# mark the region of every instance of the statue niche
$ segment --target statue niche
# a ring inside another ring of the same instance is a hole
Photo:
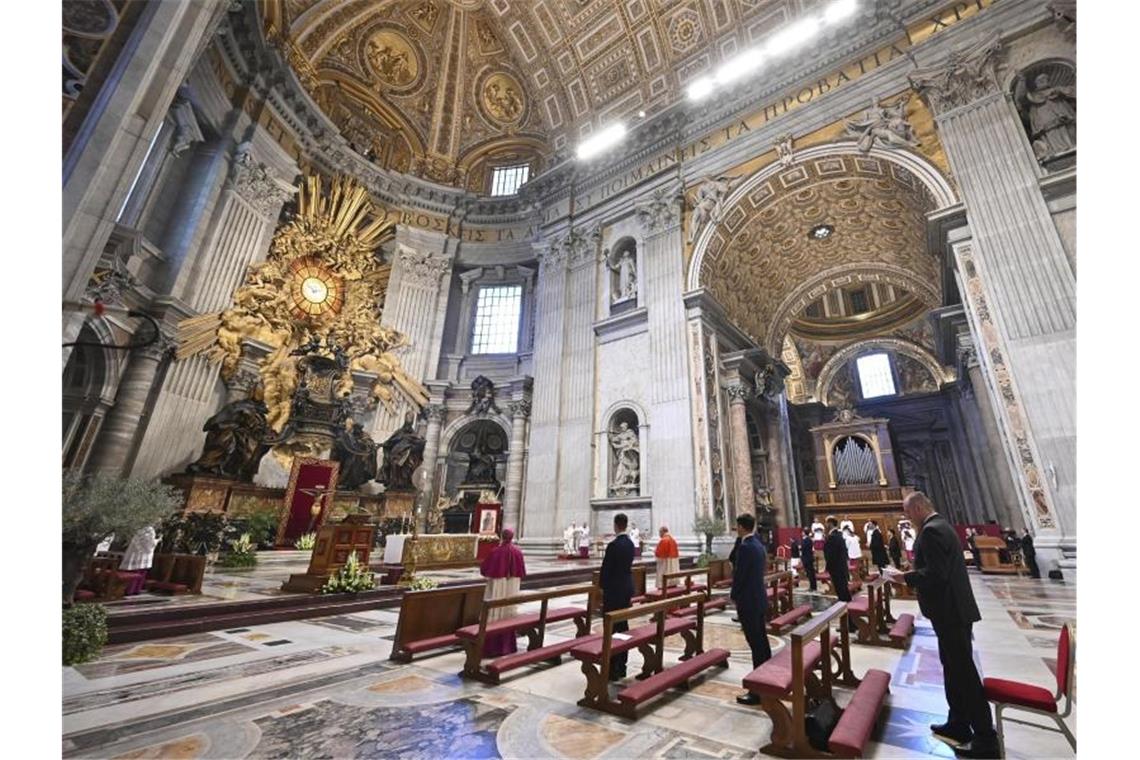
[[[405,414],[404,424],[387,439],[381,446],[384,452],[384,459],[380,474],[375,478],[385,486],[387,491],[413,491],[412,474],[423,462],[426,441],[414,428],[415,415],[410,411]]]
[[[203,427],[206,437],[202,453],[199,458],[188,466],[186,472],[190,474],[201,474],[252,482],[261,460],[270,447],[268,439],[269,429],[266,416],[267,406],[260,400],[249,398],[229,403],[207,420]]]
[[[640,454],[639,423],[636,415],[630,408],[617,411],[612,418],[608,435],[610,451],[610,458],[608,495],[618,497],[640,495]]]
[[[449,447],[445,485],[445,490],[452,494],[475,490],[488,490],[496,493],[500,487],[499,466],[505,461],[507,452],[507,436],[501,426],[491,420],[484,419],[471,422],[456,433]]]
[[[1017,76],[1014,85],[1014,98],[1036,158],[1041,165],[1047,168],[1053,163],[1072,156],[1076,149],[1076,106],[1075,73],[1071,67],[1059,62],[1044,62],[1030,67]]]
[[[631,238],[626,237],[618,241],[614,248],[604,253],[604,262],[609,271],[611,306],[629,308],[636,303],[638,287],[637,259],[636,242]]]

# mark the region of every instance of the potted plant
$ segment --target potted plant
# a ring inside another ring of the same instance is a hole
[[[243,533],[238,539],[229,541],[230,551],[220,555],[217,561],[217,566],[231,568],[249,568],[257,565],[256,546],[253,542],[249,533]]]
[[[86,476],[70,470],[63,476],[63,604],[72,605],[74,595],[88,561],[94,554],[99,543],[112,534],[127,539],[141,528],[158,523],[161,517],[180,507],[181,499],[176,491],[155,481],[117,477],[102,473]]]
[[[710,556],[713,554],[712,543],[715,536],[723,535],[725,531],[723,521],[713,516],[699,514],[695,516],[694,525],[694,530],[697,534],[704,535],[705,541],[704,554]],[[707,557],[704,564],[707,566]]]
[[[309,532],[301,535],[294,543],[294,547],[299,550],[310,551],[314,548],[315,544],[316,532]]]

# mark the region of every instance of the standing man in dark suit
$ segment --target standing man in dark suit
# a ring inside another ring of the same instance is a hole
[[[831,582],[839,601],[851,602],[851,597],[849,589],[848,551],[844,537],[838,526],[838,520],[833,516],[829,516],[826,521],[828,533],[823,549],[825,561],[825,568],[831,577]]]
[[[817,591],[817,585],[815,569],[814,548],[814,543],[809,529],[805,527],[803,530],[803,535],[800,544],[801,563],[808,578],[810,591]]]
[[[736,529],[741,542],[737,552],[730,595],[738,613],[738,617],[751,650],[753,667],[757,667],[772,657],[766,631],[767,593],[764,578],[767,562],[766,549],[755,532],[755,518],[752,514],[744,513],[737,516]],[[749,692],[736,698],[738,703],[748,705],[758,704],[761,698]]]
[[[881,531],[875,522],[871,521],[872,528],[870,534],[869,545],[873,564],[877,566],[881,575],[889,562],[886,549],[886,545]]]
[[[634,544],[625,532],[628,525],[628,517],[623,513],[619,513],[614,516],[614,530],[615,536],[606,547],[599,579],[603,601],[602,612],[625,609],[630,607],[634,589],[631,570],[634,557]],[[628,653],[624,652],[611,657],[609,679],[615,681],[626,677]],[[628,622],[623,621],[615,624],[613,628],[614,633],[628,631]]]
[[[904,499],[903,511],[913,524],[921,525],[914,547],[913,570],[905,573],[892,569],[887,572],[888,580],[916,588],[921,613],[930,620],[937,638],[949,711],[947,723],[931,725],[933,733],[960,743],[952,749],[961,758],[999,758],[1000,753],[989,705],[973,658],[972,643],[972,625],[981,619],[971,588],[959,539],[952,526],[934,510],[934,506],[922,492],[914,492]]]

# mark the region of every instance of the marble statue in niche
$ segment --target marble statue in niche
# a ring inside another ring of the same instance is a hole
[[[611,287],[611,303],[635,299],[637,295],[637,268],[635,248],[627,246],[618,248],[611,252],[607,252],[605,259],[607,268],[612,272]]]
[[[910,96],[905,96],[890,106],[882,106],[877,98],[873,98],[871,107],[861,116],[847,122],[846,129],[848,136],[856,137],[859,150],[867,154],[877,142],[887,148],[906,147],[917,147],[919,143],[912,127],[906,118],[906,108]]]
[[[638,431],[631,427],[629,422],[621,420],[610,431],[609,440],[613,458],[612,463],[609,490],[611,496],[625,496],[638,494],[640,490],[640,451]]]
[[[1028,135],[1037,159],[1043,164],[1051,160],[1074,152],[1076,148],[1076,103],[1075,86],[1054,83],[1057,73],[1041,72],[1032,77],[1032,89],[1027,86],[1025,74],[1020,75],[1015,85],[1015,100],[1028,128]]]

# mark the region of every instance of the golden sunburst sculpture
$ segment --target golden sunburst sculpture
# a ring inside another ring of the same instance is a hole
[[[425,387],[405,373],[393,352],[408,344],[404,334],[379,324],[391,268],[377,257],[377,247],[394,235],[394,223],[376,212],[365,188],[351,178],[336,177],[326,190],[319,176],[308,176],[303,180],[295,216],[276,230],[266,261],[249,266],[244,284],[235,292],[230,309],[186,319],[179,325],[177,358],[204,354],[221,364],[221,375],[228,380],[236,372],[241,361],[243,340],[250,339],[269,345],[273,350],[261,363],[259,371],[270,426],[279,433],[289,419],[291,399],[298,383],[298,356],[291,355],[296,347],[314,342],[329,346],[335,343],[347,353],[350,368],[377,374],[371,389],[372,397],[391,409],[399,397],[419,408],[428,401]],[[338,396],[346,396],[352,391],[352,376],[345,372],[336,390]]]

